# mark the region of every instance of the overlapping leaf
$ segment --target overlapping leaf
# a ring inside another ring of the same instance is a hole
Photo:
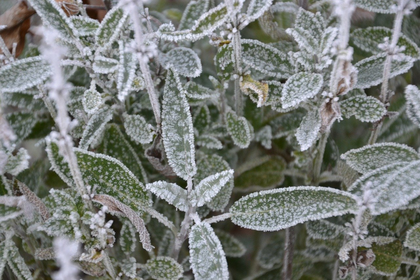
[[[405,90],[405,96],[407,100],[407,106],[406,113],[408,117],[414,124],[420,128],[420,91],[417,86],[412,85],[408,85]]]
[[[160,198],[163,199],[172,205],[173,205],[178,209],[185,212],[188,210],[189,204],[187,195],[187,191],[176,184],[163,181],[157,181],[157,182],[146,184],[146,188]]]
[[[381,119],[386,112],[386,109],[382,102],[381,102],[376,98],[369,96],[357,95],[359,96],[354,96],[347,99],[341,102],[340,103],[340,108],[343,116],[349,118],[354,115],[358,120],[365,122],[375,122]]]
[[[296,106],[301,102],[311,98],[315,96],[320,90],[323,84],[323,80],[322,75],[314,73],[308,73],[302,72],[292,75],[286,82],[282,90],[281,100],[282,104],[282,108],[285,109]]]
[[[182,47],[178,47],[171,50],[166,54],[163,60],[163,64],[168,68],[172,69],[174,71],[183,76],[190,77],[197,77],[201,74],[202,70],[201,62],[199,57],[193,50],[186,48]]]
[[[107,12],[106,16],[102,21],[100,26],[97,30],[95,35],[96,43],[100,48],[104,49],[109,47],[117,38],[121,32],[124,25],[127,21],[128,15],[124,10],[119,8],[117,4],[114,8]]]
[[[153,259],[149,259],[146,264],[146,269],[150,276],[155,279],[170,280],[177,279],[181,278],[183,273],[183,269],[181,265],[172,258],[164,256],[159,256]]]
[[[233,140],[235,144],[241,148],[246,148],[249,146],[250,142],[252,139],[252,133],[250,125],[246,119],[246,118],[242,117],[238,117],[235,112],[231,111],[230,111],[228,112],[227,112],[225,117],[226,119],[226,123],[227,129]]]

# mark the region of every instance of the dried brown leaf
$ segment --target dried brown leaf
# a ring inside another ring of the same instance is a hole
[[[33,192],[23,183],[19,181],[17,181],[20,190],[27,200],[29,202],[34,206],[43,219],[44,221],[50,218],[50,214],[48,210],[48,209],[40,198]]]

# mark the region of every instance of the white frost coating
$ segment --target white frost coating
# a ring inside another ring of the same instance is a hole
[[[345,117],[349,118],[354,115],[356,119],[357,119],[363,122],[374,122],[378,121],[383,117],[387,110],[386,109],[382,102],[381,102],[376,98],[371,96],[367,96],[357,95],[359,96],[354,96],[340,102],[340,106],[341,112]]]
[[[194,138],[194,134],[191,115],[189,105],[186,98],[184,90],[177,74],[171,71],[168,71],[165,87],[164,86],[162,113],[162,131],[165,150],[168,158],[169,164],[177,175],[185,180],[194,176],[196,172]]]
[[[392,242],[396,239],[392,237],[386,237],[380,236],[378,237],[369,237],[363,240],[357,240],[356,242],[356,246],[358,247],[362,247],[371,248],[371,247],[373,243],[377,243],[379,245],[384,245]],[[349,255],[350,251],[353,249],[353,245],[354,245],[353,241],[350,241],[343,245],[340,250],[338,254],[340,260],[344,262],[348,260],[350,256]]]
[[[36,56],[38,57],[33,57],[22,59],[7,65],[3,66],[0,70],[0,91],[5,92],[17,92],[22,91],[35,86],[43,82],[52,74],[50,65],[44,61],[42,56]]]
[[[79,246],[78,242],[70,240],[64,237],[56,237],[53,242],[54,246],[55,257],[59,265],[60,269],[59,271],[53,274],[53,280],[75,280],[79,278],[78,276],[79,270],[77,265],[73,263],[72,259],[78,255],[79,251]]]
[[[250,67],[255,69],[265,74],[278,78],[287,78],[291,76],[294,72],[294,67],[288,56],[277,49],[267,44],[262,43],[257,40],[243,39],[241,40],[242,50],[242,59],[243,63]]]
[[[96,112],[100,106],[101,105],[103,104],[102,98],[100,93],[96,90],[94,81],[92,83],[90,89],[85,91],[83,95],[82,102],[83,107],[86,113],[90,115]]]
[[[107,74],[115,72],[118,68],[119,64],[119,62],[115,59],[110,58],[99,55],[95,56],[93,65],[92,69],[97,73],[103,74]]]
[[[190,81],[185,84],[186,95],[189,98],[200,100],[215,98],[219,97],[219,93],[216,91],[203,86],[192,81]]]
[[[247,120],[243,117],[238,117],[234,111],[230,111],[228,112],[227,112],[225,117],[226,121],[226,125],[228,132],[231,136],[235,144],[241,148],[247,148],[249,145],[252,139],[252,132]]]
[[[190,261],[195,279],[200,280],[207,280],[212,279],[225,280],[229,280],[229,275],[226,258],[220,241],[209,224],[202,222],[204,223],[197,224],[193,226],[189,235],[189,243]]]
[[[392,143],[377,143],[372,145],[368,145],[361,148],[351,150],[341,155],[341,159],[345,160],[348,165],[355,170],[361,173],[366,173],[390,164],[398,163],[403,162],[408,162],[420,159],[419,154],[412,148],[404,144]]]
[[[272,141],[273,137],[272,130],[271,126],[267,125],[265,125],[255,136],[255,140],[261,143],[261,145],[267,149],[271,149],[272,145]]]
[[[9,156],[9,158],[4,168],[4,171],[16,176],[21,172],[29,167],[29,162],[30,156],[27,151],[26,149],[22,148],[21,147],[15,156]]]
[[[324,32],[325,27],[325,23],[323,18],[319,12],[316,13],[316,14],[306,10],[302,8],[299,8],[299,10],[295,20],[295,24],[294,28],[298,28],[309,32],[310,37],[319,42],[320,42],[321,39]]]
[[[407,232],[405,241],[404,242],[404,246],[416,251],[419,251],[420,249],[420,223],[419,223],[415,225]]]
[[[355,87],[362,89],[377,85],[381,83],[383,78],[383,70],[387,54],[382,53],[378,54],[362,60],[358,62],[354,65],[358,71],[357,83]],[[389,78],[392,78],[406,72],[412,68],[414,60],[416,59],[406,56],[399,60],[393,60],[391,63],[390,73]]]
[[[154,129],[152,125],[148,124],[144,118],[142,116],[138,115],[124,115],[124,127],[128,136],[134,141],[137,143],[146,144],[152,142],[154,133],[153,134]]]
[[[96,42],[102,51],[103,50],[111,46],[111,45],[117,38],[122,30],[123,27],[127,20],[128,16],[127,12],[119,8],[118,5],[109,11],[108,11],[102,22],[95,35]]]
[[[178,30],[183,30],[192,28],[196,21],[200,16],[208,10],[209,6],[209,0],[198,0],[196,1],[190,1],[186,7],[183,14],[179,25]]]
[[[420,91],[416,86],[412,85],[408,85],[405,90],[405,96],[407,100],[407,108],[406,113],[409,118],[416,126],[420,128]]]
[[[86,36],[95,35],[96,31],[99,27],[100,24],[99,24],[98,20],[83,16],[71,16],[70,19],[72,22],[75,28],[78,32],[79,36]]]
[[[121,229],[119,243],[121,248],[126,255],[130,255],[135,251],[136,247],[137,240],[136,237],[136,231],[133,225],[127,220],[123,220]]]
[[[282,108],[285,109],[295,106],[301,102],[311,98],[317,95],[321,88],[323,84],[323,79],[321,74],[300,72],[294,75],[289,78],[286,82],[282,90],[281,100],[282,102]]]
[[[178,209],[185,212],[188,210],[188,204],[189,206],[187,195],[187,191],[176,184],[163,181],[157,181],[157,182],[146,184],[145,187],[150,191],[160,198],[163,199],[172,205],[173,205]]]
[[[170,257],[166,256],[159,256],[155,258],[147,261],[145,266],[147,271],[153,279],[168,279],[175,280],[181,278],[183,274],[183,267],[174,259]]]
[[[294,38],[294,39],[298,44],[300,49],[305,50],[310,54],[316,54],[316,53],[318,49],[318,43],[311,35],[310,31],[300,28],[288,28],[285,32]]]
[[[96,111],[91,117],[88,122],[83,132],[82,138],[79,144],[79,148],[87,150],[92,143],[105,131],[106,125],[113,117],[113,111],[109,106],[104,106]]]
[[[321,126],[321,119],[318,112],[316,108],[315,110],[309,111],[300,124],[299,128],[296,131],[295,135],[298,142],[300,146],[301,151],[304,151],[308,149],[316,142]]]
[[[135,76],[136,65],[136,61],[135,56],[133,52],[128,52],[125,48],[125,44],[121,41],[119,41],[119,57],[118,74],[117,78],[118,98],[120,101],[124,101],[126,97],[130,92],[132,83]]]
[[[197,137],[196,136],[195,141],[196,145],[210,149],[222,149],[223,147],[223,146],[222,142],[215,137],[210,135],[201,135]]]
[[[201,60],[198,56],[193,50],[183,47],[178,47],[169,51],[164,57],[162,63],[166,68],[170,68],[174,71],[183,76],[188,77],[193,77],[191,78],[197,77],[201,74],[202,70]]]
[[[396,1],[394,0],[355,0],[355,5],[361,8],[372,12],[379,13],[387,14],[391,14],[396,12],[395,9]]]
[[[263,15],[263,13],[269,9],[272,4],[273,1],[271,0],[251,0],[251,2],[249,4],[247,11],[248,21],[251,22],[259,18]]]
[[[209,176],[204,179],[195,187],[193,191],[190,195],[189,199],[192,205],[199,207],[203,206],[207,202],[211,201],[212,198],[216,196],[221,189],[228,182],[233,179],[233,175],[234,171],[231,169]]]
[[[300,186],[280,189],[276,189],[252,193],[236,201],[230,209],[232,215],[231,220],[235,224],[245,228],[263,231],[275,231],[290,227],[307,221],[318,220],[336,216],[340,216],[349,213],[357,213],[358,209],[357,202],[357,197],[350,193],[326,187]]]
[[[313,238],[316,239],[327,240],[336,238],[340,233],[344,233],[346,232],[346,228],[342,226],[338,225],[335,224],[325,220],[319,220],[317,221],[310,221],[306,223],[306,227],[308,235]]]

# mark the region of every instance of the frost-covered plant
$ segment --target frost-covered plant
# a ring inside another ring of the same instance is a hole
[[[89,17],[86,9],[98,7],[71,0],[25,0],[24,4],[41,18],[40,22],[27,37],[36,36],[20,55],[11,41],[9,24],[0,16],[0,86],[0,274],[9,279],[271,279],[417,279],[420,275],[420,139],[419,38],[420,24],[418,0],[344,0],[316,1],[228,0],[222,1],[194,0],[184,4],[135,0],[105,1],[106,16],[100,20]]]

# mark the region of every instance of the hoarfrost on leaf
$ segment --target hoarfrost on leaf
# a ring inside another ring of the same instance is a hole
[[[201,135],[197,137],[196,136],[195,141],[196,145],[210,149],[221,149],[223,148],[223,144],[215,137],[210,135]]]
[[[133,225],[129,220],[125,219],[122,222],[122,227],[121,227],[119,243],[122,250],[128,257],[130,255],[135,251],[137,242],[136,234],[136,230]]]
[[[201,223],[193,226],[189,235],[189,243],[190,261],[195,279],[200,280],[216,279],[225,280],[229,279],[229,275],[226,258],[220,241],[209,224],[205,223]]]
[[[250,23],[251,22],[261,17],[271,6],[273,1],[271,0],[251,0],[251,1],[248,6],[247,11],[247,19]]]
[[[355,0],[355,2],[356,6],[369,11],[377,13],[381,13],[388,14],[395,13],[395,12],[392,7],[396,6],[395,5],[395,1],[393,0]]]
[[[80,36],[91,36],[96,34],[97,29],[98,29],[100,24],[97,20],[82,16],[73,16],[69,18],[72,22],[75,28]]]
[[[178,209],[185,212],[188,210],[189,203],[188,202],[187,191],[174,183],[170,183],[163,181],[158,181],[152,183],[146,184],[146,188],[153,193],[158,197],[165,200],[170,204],[173,205]]]
[[[230,110],[231,111],[227,112],[225,117],[227,129],[233,140],[235,144],[241,148],[247,148],[252,140],[252,133],[250,125],[245,117],[238,117],[234,111]]]
[[[408,117],[416,126],[420,128],[420,91],[417,86],[412,85],[408,85],[405,90],[405,97],[407,101],[407,106],[406,113]]]
[[[10,267],[17,279],[28,280],[33,280],[32,274],[30,270],[22,256],[20,254],[17,246],[10,246],[8,254],[7,264]]]
[[[224,171],[212,175],[203,179],[194,189],[189,198],[191,204],[200,207],[211,200],[212,198],[216,196],[221,189],[233,178],[233,170],[232,169]]]
[[[145,267],[150,276],[155,279],[166,280],[175,280],[181,278],[183,274],[183,269],[181,265],[174,259],[170,257],[164,256],[159,256],[153,259],[149,259],[146,263]]]
[[[308,149],[315,143],[318,138],[318,133],[320,132],[321,124],[321,119],[319,113],[317,109],[308,112],[306,116],[302,120],[299,127],[296,131],[295,135],[298,142],[300,146],[300,151],[304,151]]]
[[[293,74],[286,82],[282,90],[281,100],[282,102],[282,108],[285,109],[296,106],[301,102],[305,101],[317,95],[321,88],[323,84],[323,79],[321,74],[300,72],[302,73]]]
[[[128,136],[135,142],[139,144],[147,144],[151,142],[152,142],[154,133],[153,134],[154,129],[152,125],[148,124],[144,118],[142,116],[138,115],[124,115],[124,127]]]
[[[105,49],[111,46],[112,43],[117,39],[119,35],[122,31],[123,27],[127,21],[128,15],[126,12],[117,5],[115,7],[106,13],[106,15],[102,21],[100,26],[97,30],[95,35],[96,43],[101,49]]]
[[[185,180],[194,176],[196,172],[195,158],[194,137],[192,119],[188,102],[185,95],[185,91],[181,83],[177,74],[169,70],[168,72],[163,94],[162,127],[163,141],[169,164],[177,175]]]
[[[118,60],[106,57],[100,55],[96,55],[94,59],[93,67],[92,67],[95,72],[98,73],[103,74],[107,74],[115,72],[118,68]]]
[[[340,107],[342,115],[349,119],[353,115],[359,120],[365,122],[374,122],[378,121],[383,117],[386,112],[386,109],[382,102],[381,103],[378,99],[371,96],[367,96],[357,95],[359,96],[354,96],[340,102]]]
[[[310,236],[315,239],[327,240],[336,238],[339,234],[346,232],[346,228],[327,221],[325,220],[319,220],[317,221],[310,221],[306,223],[306,228],[309,236]]]
[[[209,0],[198,0],[194,1],[194,0],[189,2],[185,9],[179,24],[178,29],[179,30],[187,30],[192,28],[195,23],[200,17],[203,13],[207,12],[207,11],[209,7]]]
[[[341,155],[341,159],[345,160],[348,165],[355,170],[363,174],[393,163],[408,162],[418,160],[420,160],[419,154],[412,148],[408,146],[403,144],[393,143],[377,143],[372,145],[368,145],[361,148],[351,150]]]
[[[98,137],[100,137],[104,131],[108,122],[112,119],[113,115],[113,111],[109,106],[104,106],[101,108],[96,110],[96,111],[91,117],[88,122],[86,127],[83,132],[83,135],[81,139],[79,144],[79,148],[87,150],[91,144],[98,140]]]
[[[124,101],[126,97],[129,93],[135,76],[135,72],[137,63],[134,53],[126,50],[125,45],[122,41],[119,41],[119,56],[118,75],[117,82],[118,94],[118,98],[120,101]]]
[[[330,217],[343,215],[349,213],[356,213],[358,209],[356,197],[347,192],[325,187],[301,186],[303,187],[293,187],[256,192],[243,197],[234,203],[230,209],[232,215],[231,220],[235,224],[245,228],[263,231],[275,231],[290,227],[308,221],[323,219]]]
[[[192,50],[184,47],[178,47],[171,50],[166,54],[162,60],[162,64],[167,68],[169,68],[181,75],[187,77],[198,77],[202,71],[202,67],[200,59],[196,53]]]
[[[411,229],[407,232],[406,237],[404,244],[404,246],[409,248],[413,250],[420,251],[420,223],[418,223],[411,227]]]
[[[196,83],[192,81],[190,81],[185,84],[186,96],[189,98],[199,100],[209,99],[213,98],[217,98],[219,94],[215,91]]]
[[[9,156],[9,158],[4,168],[4,171],[16,176],[24,170],[28,168],[29,166],[29,162],[30,156],[27,151],[26,149],[22,148],[21,147],[15,156]]]
[[[93,114],[98,108],[103,103],[101,95],[98,91],[97,92],[94,86],[90,89],[85,91],[83,97],[82,102],[85,112],[89,114]]]

